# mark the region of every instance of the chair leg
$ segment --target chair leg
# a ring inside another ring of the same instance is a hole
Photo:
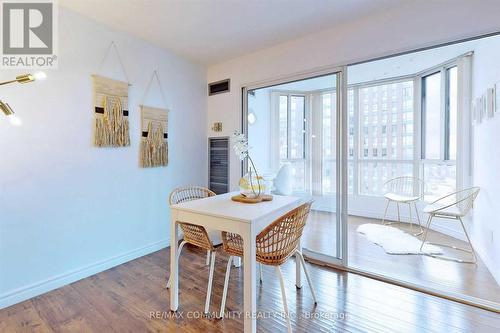
[[[179,246],[178,248],[177,261],[179,261],[180,255],[182,250],[184,246],[187,242],[186,241],[182,241]],[[171,276],[169,276],[169,279],[167,283],[167,289],[169,289],[171,285]]]
[[[465,260],[453,257],[443,255],[431,254],[425,254],[434,258],[450,261],[461,263],[465,263],[476,264],[477,262],[477,258],[473,247],[465,227],[460,216],[455,219],[458,220],[460,223],[464,232],[469,245],[470,249],[462,248],[451,245],[438,243],[433,243],[429,242],[427,243],[439,246],[445,247],[464,252],[472,254],[473,260]],[[423,240],[425,241],[426,236]],[[431,224],[429,222],[428,226]],[[426,232],[427,235],[427,229]]]
[[[216,251],[211,251],[210,266],[210,270],[208,283],[206,299],[205,308],[204,313],[207,314],[209,313],[209,308],[211,295],[213,279],[214,268],[216,255]]]
[[[386,224],[385,223],[385,220],[387,212],[389,206],[390,200],[387,199],[386,207],[385,208],[384,215],[382,221],[382,225]]]
[[[415,204],[415,209],[417,213],[417,217],[419,224],[420,229],[418,232],[414,233],[413,232],[413,221],[412,210],[411,203],[408,203],[409,210],[410,222],[411,233],[415,236],[418,236],[422,234],[423,232],[422,228],[420,224],[420,220],[418,216],[418,211],[416,210],[416,206]]]
[[[397,210],[398,222],[401,223],[400,215],[400,211],[399,202],[396,202],[397,206]]]
[[[287,322],[288,333],[292,333],[292,329],[291,324],[286,297],[286,295],[283,277],[281,271],[280,266],[275,266],[275,269],[277,274],[279,278],[281,288],[283,307],[284,307],[284,311]]]
[[[263,279],[262,266],[263,265],[259,263],[259,280],[262,285]]]
[[[413,225],[412,214],[411,205],[412,204],[408,203],[409,210],[409,214],[410,228],[410,232],[413,233]]]
[[[300,262],[304,271],[309,286],[314,300],[314,303],[317,304],[317,300],[315,291],[306,266],[305,263],[305,261],[301,252],[297,251],[296,252],[296,257]]]
[[[464,231],[466,237],[469,245],[470,247],[470,253],[472,254],[473,258],[473,262],[471,262],[475,264],[477,262],[477,258],[475,252],[475,251],[471,242],[468,234],[462,219],[461,220],[461,217],[458,218]]]
[[[416,204],[416,202],[413,202],[417,218],[418,224],[419,224],[420,232],[414,236],[418,236],[422,234],[423,233],[423,229],[421,223],[421,222],[418,211]]]
[[[207,250],[206,260],[206,264],[204,265],[208,266],[210,263],[210,252],[211,251]]]
[[[424,237],[421,244],[420,251],[421,252],[422,252],[423,247],[427,238],[429,229],[433,216],[432,213],[430,216],[429,214],[428,220],[426,226]]]
[[[228,260],[225,277],[223,292],[219,316],[219,318],[223,318],[225,310],[225,305],[227,296],[227,292],[230,274],[232,264],[234,256],[230,256]]]

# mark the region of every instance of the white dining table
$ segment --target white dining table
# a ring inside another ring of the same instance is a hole
[[[172,311],[177,311],[179,307],[178,286],[178,263],[177,259],[178,247],[178,222],[185,222],[203,226],[207,228],[239,234],[243,238],[244,246],[243,264],[244,274],[244,306],[242,316],[244,320],[244,333],[256,333],[256,299],[257,295],[256,276],[256,237],[258,233],[276,219],[297,207],[304,201],[300,198],[289,196],[274,196],[272,201],[250,204],[232,201],[231,197],[238,194],[238,191],[224,194],[177,204],[171,206],[171,233],[170,270],[171,274],[170,301],[170,307]],[[299,289],[302,285],[301,272],[298,261],[296,261],[296,284]]]

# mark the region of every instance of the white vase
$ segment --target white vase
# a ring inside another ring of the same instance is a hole
[[[248,173],[240,179],[239,183],[240,193],[246,197],[251,198],[255,198],[265,193],[266,187],[264,179],[260,176],[256,176],[255,173],[252,173],[251,179]]]
[[[280,169],[275,179],[274,180],[274,186],[275,190],[274,192],[279,195],[291,195],[293,191],[292,186],[292,178],[291,180],[292,173],[291,166],[289,163],[285,163]]]

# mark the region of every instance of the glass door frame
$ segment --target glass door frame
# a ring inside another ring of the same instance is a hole
[[[318,261],[341,268],[346,269],[348,265],[347,209],[348,178],[347,171],[347,152],[348,136],[347,121],[348,117],[347,110],[347,88],[347,75],[346,66],[339,67],[330,67],[315,71],[293,75],[274,80],[264,81],[241,86],[241,91],[242,108],[241,117],[241,130],[248,138],[248,92],[252,90],[324,76],[336,74],[336,92],[338,97],[336,100],[336,119],[337,123],[336,132],[336,191],[335,202],[336,210],[335,214],[336,220],[336,240],[335,244],[337,257],[327,255],[306,249],[303,250],[304,255],[313,260]],[[247,161],[242,161],[241,176],[248,167]]]

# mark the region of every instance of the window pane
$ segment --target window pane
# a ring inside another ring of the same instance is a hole
[[[413,94],[413,80],[359,88],[359,105],[363,106],[360,112],[360,121],[362,125],[362,129],[360,132],[360,156],[364,159],[388,159],[409,160],[413,159],[414,148],[413,119],[413,107],[414,103]]]
[[[349,131],[348,138],[348,159],[352,159],[354,156],[354,125],[355,127],[354,120],[354,93],[353,89],[349,89],[348,92],[348,106],[347,104],[349,117],[348,118],[348,127]]]
[[[290,146],[290,158],[293,159],[300,158],[304,158],[304,147],[305,129],[304,125],[305,113],[305,96],[291,96],[290,101]]]
[[[287,116],[288,101],[288,97],[285,95],[281,95],[279,101],[279,153],[280,159],[287,159],[287,140],[288,136],[287,131],[288,126],[287,122],[288,114]]]
[[[323,93],[322,96],[322,128],[323,126],[322,136],[323,158],[328,159],[335,158],[335,139],[334,135],[336,114],[334,108],[335,110],[335,96],[331,93]]]
[[[424,120],[423,128],[425,131],[425,145],[424,149],[425,153],[424,159],[440,159],[442,131],[441,120],[441,73],[439,72],[423,78],[424,95],[423,103],[425,115]]]
[[[456,191],[456,169],[455,165],[434,164],[428,163],[423,165],[424,171],[424,175],[423,179],[426,185],[425,197],[423,198],[427,201],[433,201],[445,195]]]
[[[405,163],[385,162],[364,162],[359,164],[359,171],[360,175],[359,180],[359,193],[365,195],[382,195],[386,194],[384,186],[385,182],[393,178],[403,176],[412,176],[414,167],[412,162]]]
[[[321,94],[322,102],[322,161],[322,191],[323,195],[333,195],[336,191],[336,123],[336,93],[329,92]]]
[[[456,160],[457,142],[457,103],[458,105],[457,96],[458,83],[457,78],[457,66],[452,68],[448,69],[448,82],[449,110],[448,108],[449,116],[449,155],[447,158],[450,160]]]
[[[291,170],[292,186],[292,190],[295,192],[301,192],[305,191],[305,182],[306,178],[305,171],[305,160],[296,160],[291,162],[291,166],[292,172]]]
[[[354,192],[354,163],[351,161],[349,161],[348,164],[348,194],[353,194]]]

